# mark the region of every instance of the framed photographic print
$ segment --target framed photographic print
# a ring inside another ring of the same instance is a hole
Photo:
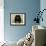
[[[26,23],[25,22],[26,16],[25,18],[26,13],[10,13],[10,24],[13,25],[25,25]]]

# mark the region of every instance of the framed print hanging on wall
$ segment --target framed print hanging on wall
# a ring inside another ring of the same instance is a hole
[[[25,24],[26,18],[26,14],[24,13],[10,13],[10,24],[12,25],[14,25],[19,26],[17,25],[21,26],[19,25],[25,25],[26,23]]]

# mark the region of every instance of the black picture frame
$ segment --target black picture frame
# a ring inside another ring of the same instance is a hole
[[[26,25],[26,13],[10,13],[10,25],[13,26],[22,26]],[[18,20],[17,18],[18,16]]]

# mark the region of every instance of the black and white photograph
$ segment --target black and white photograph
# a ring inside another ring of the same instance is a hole
[[[11,13],[10,16],[10,24],[13,25],[25,25],[25,18],[26,20],[25,15],[27,14],[23,13]]]

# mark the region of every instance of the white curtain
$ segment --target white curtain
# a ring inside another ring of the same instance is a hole
[[[0,0],[0,42],[3,42],[4,40],[4,0]]]

